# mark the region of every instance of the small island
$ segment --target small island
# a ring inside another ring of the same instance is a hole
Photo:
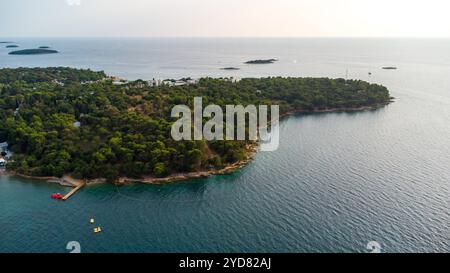
[[[17,48],[20,46],[16,45],[7,45],[6,48]]]
[[[25,49],[23,50],[13,51],[8,54],[13,55],[35,55],[48,54],[52,54],[59,53],[59,52],[55,50],[43,49]]]
[[[6,164],[7,172],[42,179],[68,177],[94,182],[126,183],[130,182],[163,183],[232,172],[248,163],[257,149],[258,142],[248,140],[236,141],[217,140],[209,141],[175,141],[171,136],[171,126],[177,120],[171,117],[171,110],[176,105],[193,106],[194,97],[203,97],[208,103],[222,106],[240,104],[244,106],[275,104],[280,106],[280,116],[284,117],[297,112],[302,113],[370,110],[385,106],[391,101],[388,89],[381,85],[355,80],[320,78],[271,77],[263,78],[245,78],[237,81],[219,78],[202,78],[185,85],[151,85],[152,81],[125,81],[120,85],[114,85],[114,81],[103,72],[59,67],[43,68],[0,68],[0,143],[6,143],[13,156]]]
[[[246,64],[271,64],[279,60],[275,59],[259,59],[257,60],[251,60],[244,63]]]
[[[224,70],[240,70],[240,68],[234,67],[225,67],[220,69]]]

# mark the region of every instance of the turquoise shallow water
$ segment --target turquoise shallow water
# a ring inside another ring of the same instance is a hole
[[[427,252],[450,251],[450,143],[448,139],[450,132],[450,57],[448,40],[347,40],[343,39],[253,40],[248,39],[214,40],[54,40],[36,41],[25,39],[22,44],[53,45],[63,52],[57,56],[8,57],[6,49],[0,49],[0,66],[40,66],[57,65],[88,66],[129,78],[146,78],[171,76],[221,76],[228,73],[238,76],[257,76],[274,75],[343,77],[348,68],[350,77],[385,84],[396,98],[396,102],[380,110],[356,113],[338,113],[290,116],[281,123],[280,148],[275,152],[259,153],[253,162],[235,174],[168,185],[134,185],[126,186],[98,185],[85,188],[65,203],[49,199],[51,193],[69,191],[61,186],[4,176],[0,177],[0,252],[67,252],[66,245],[68,241],[79,241],[83,252],[365,252],[368,241],[378,241],[385,252]],[[243,67],[241,71],[225,72],[216,67],[240,63],[252,57],[278,57],[281,61],[273,66]],[[104,232],[94,236],[89,220],[93,216]],[[384,71],[379,68],[385,65],[399,66],[398,71]],[[107,48],[106,52],[98,53],[101,48]],[[136,51],[144,57],[138,59]]]

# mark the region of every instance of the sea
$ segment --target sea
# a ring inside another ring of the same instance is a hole
[[[84,188],[65,203],[51,199],[50,195],[56,192],[67,193],[69,189],[58,185],[5,175],[0,176],[0,252],[70,252],[74,243],[84,253],[107,252],[183,253],[187,252],[214,253],[244,252],[249,253],[279,252],[284,253],[363,253],[375,250],[387,253],[450,252],[450,39],[260,38],[1,38],[0,40],[13,40],[21,49],[49,46],[61,53],[50,55],[9,55],[5,44],[0,44],[0,68],[66,66],[98,70],[130,80],[169,79],[211,77],[323,77],[357,79],[385,85],[395,99],[392,104],[374,111],[291,115],[281,122],[280,147],[274,152],[259,152],[252,162],[235,173],[165,185],[95,185]],[[278,58],[274,64],[244,65],[248,60]],[[382,70],[383,66],[396,66],[398,70]],[[241,70],[225,71],[223,67],[237,67]],[[97,225],[103,229],[101,233],[92,232]],[[96,224],[89,224],[92,217]]]

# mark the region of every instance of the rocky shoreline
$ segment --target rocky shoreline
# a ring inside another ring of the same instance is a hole
[[[136,183],[149,184],[164,184],[177,182],[194,179],[206,178],[213,175],[223,175],[232,173],[248,164],[256,154],[258,145],[259,144],[255,143],[247,146],[247,152],[246,159],[229,165],[221,169],[215,170],[206,170],[194,172],[173,174],[163,178],[149,177],[144,177],[141,179],[136,179],[125,177],[120,178],[115,184],[118,185],[123,185]],[[50,183],[55,183],[62,186],[73,187],[74,185],[69,181],[74,180],[69,174],[61,178],[55,177],[47,177],[31,176],[11,171],[7,171],[3,169],[3,174],[1,171],[0,174],[16,176],[24,179],[44,181]],[[87,185],[91,185],[107,183],[106,179],[100,178],[87,180]]]
[[[122,178],[116,183],[120,185],[125,184],[139,183],[148,184],[164,184],[177,182],[194,179],[206,178],[215,175],[222,175],[234,173],[235,171],[244,167],[253,159],[257,152],[258,143],[247,146],[247,152],[246,159],[229,165],[221,169],[217,170],[209,170],[186,173],[173,174],[169,176],[164,178],[160,178],[148,177],[141,179]]]

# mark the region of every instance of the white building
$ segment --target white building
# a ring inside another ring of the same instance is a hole
[[[8,145],[8,143],[6,142],[2,142],[4,143],[0,143],[0,152],[7,151]]]
[[[176,86],[182,86],[187,85],[187,82],[186,81],[178,80],[174,82],[173,85]]]
[[[148,85],[151,87],[157,87],[162,85],[163,83],[163,81],[159,79],[158,80],[154,79],[148,81]]]
[[[198,84],[199,81],[195,79],[190,79],[188,80],[187,81],[188,86],[189,85]]]
[[[163,82],[162,80],[162,85],[169,86],[173,86],[174,84],[175,83],[171,80],[164,80]]]
[[[12,156],[12,152],[8,150],[8,143],[6,142],[2,142],[4,143],[0,143],[0,153],[5,151],[6,155],[4,158],[4,159],[9,160]]]
[[[169,79],[165,80],[158,79],[154,79],[147,81],[148,85],[152,87],[165,86],[178,86],[189,85],[198,84],[199,80],[188,78],[187,79],[173,80]]]

